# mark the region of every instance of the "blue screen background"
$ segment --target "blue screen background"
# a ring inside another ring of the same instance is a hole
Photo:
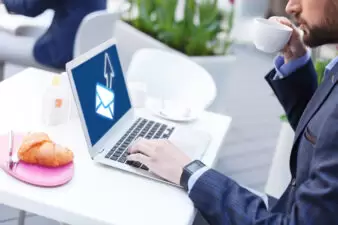
[[[72,69],[73,79],[77,90],[80,103],[92,145],[95,145],[106,132],[131,108],[131,103],[128,95],[127,88],[125,83],[121,66],[118,55],[116,46],[114,45],[75,68]],[[97,114],[95,110],[96,90],[96,85],[98,82],[105,85],[106,81],[104,77],[104,60],[105,52],[109,55],[115,75],[112,84],[112,88],[115,94],[115,111],[113,120],[105,118]]]

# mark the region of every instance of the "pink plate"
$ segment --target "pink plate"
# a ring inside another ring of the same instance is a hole
[[[67,183],[72,179],[74,172],[74,164],[72,163],[61,167],[53,168],[49,167],[45,167],[37,165],[28,164],[21,161],[14,166],[12,170],[9,169],[7,165],[7,160],[6,160],[8,152],[8,135],[2,135],[0,138],[0,162],[1,168],[9,174],[17,179],[22,181],[36,186],[47,187],[55,187],[60,186]],[[14,144],[15,154],[20,145],[24,135],[22,134],[15,134],[14,139]]]

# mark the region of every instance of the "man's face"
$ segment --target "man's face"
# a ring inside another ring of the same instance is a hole
[[[338,0],[289,0],[289,1],[286,7],[286,12],[294,16],[300,28],[304,31],[304,35],[303,39],[305,44],[311,47],[316,47],[325,44],[338,43]]]

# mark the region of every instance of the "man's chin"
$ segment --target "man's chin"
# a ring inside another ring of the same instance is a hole
[[[303,37],[303,41],[305,45],[312,48],[313,46],[314,48],[312,41],[311,43],[311,39],[307,37],[306,36],[305,34]]]
[[[323,45],[337,43],[338,41],[338,31],[332,32],[334,31],[330,31],[327,29],[305,29],[303,30],[303,34],[302,36],[304,44],[312,48],[318,47]]]
[[[322,45],[324,44],[319,41],[314,39],[313,39],[309,33],[304,33],[303,37],[303,41],[305,45],[311,48],[314,48]]]

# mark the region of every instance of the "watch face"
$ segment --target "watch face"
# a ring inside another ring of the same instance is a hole
[[[196,171],[202,167],[204,166],[199,162],[197,161],[193,163],[188,166],[187,169],[192,172],[195,172]]]
[[[201,161],[197,160],[196,160],[192,162],[185,167],[184,166],[183,172],[180,179],[180,185],[186,190],[188,190],[188,183],[189,179],[193,173],[194,173],[201,168],[203,168],[205,166]]]

